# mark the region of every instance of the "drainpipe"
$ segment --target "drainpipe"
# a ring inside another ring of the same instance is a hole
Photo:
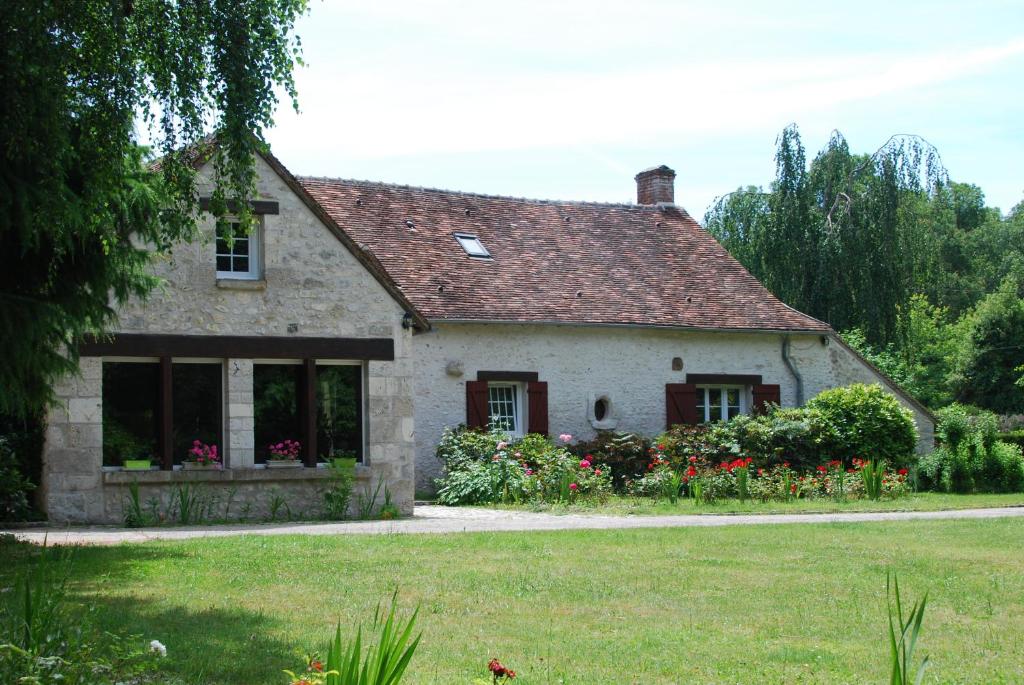
[[[804,403],[804,389],[803,380],[799,372],[796,368],[790,356],[790,345],[791,341],[789,335],[782,336],[781,356],[787,368],[793,377],[796,385],[796,405],[801,407]]]

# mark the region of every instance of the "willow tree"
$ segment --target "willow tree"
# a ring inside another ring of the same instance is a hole
[[[743,189],[719,199],[705,217],[705,226],[758,278],[783,301],[841,329],[860,328],[870,342],[884,345],[900,338],[900,312],[906,310],[918,284],[935,262],[934,215],[948,205],[946,174],[936,151],[923,140],[910,136],[894,136],[871,155],[853,155],[840,133],[834,133],[826,146],[808,166],[797,127],[788,126],[779,137],[776,155],[776,177],[768,191]]]
[[[245,208],[255,186],[254,150],[260,145],[281,91],[296,105],[292,70],[301,61],[293,24],[306,9],[306,0],[5,0],[0,3],[0,271],[0,412],[26,413],[46,402],[53,378],[76,369],[76,348],[85,335],[107,329],[115,318],[113,306],[131,296],[145,296],[156,284],[145,268],[152,252],[138,248],[144,244],[159,252],[194,235],[198,213],[193,162],[196,154],[211,154],[219,179],[213,207],[222,215],[228,205]],[[155,167],[138,145],[142,132],[153,142],[149,154],[163,157]],[[214,131],[219,145],[205,150],[201,141]]]

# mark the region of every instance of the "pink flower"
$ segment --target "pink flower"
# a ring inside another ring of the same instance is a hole
[[[506,448],[508,445],[508,443],[504,441],[499,441],[501,442],[498,442],[496,447],[498,450],[502,450]]]
[[[585,459],[580,461],[579,465],[581,469],[589,469],[591,465],[591,462]]]
[[[576,483],[572,483],[569,485],[569,489],[573,491],[576,491],[578,488],[578,484]]]
[[[520,458],[522,457],[522,453],[518,451],[517,450],[514,454],[514,455],[516,458]]]
[[[563,443],[567,443],[571,442],[572,438],[572,434],[561,434],[560,433],[559,438]]]
[[[600,469],[595,469],[594,473],[598,476],[602,475],[602,470]]]
[[[525,471],[525,475],[529,476],[533,474],[533,472],[531,469],[527,468]]]

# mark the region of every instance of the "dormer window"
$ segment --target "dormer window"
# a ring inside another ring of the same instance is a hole
[[[483,245],[479,238],[475,235],[464,233],[457,233],[453,235],[467,255],[473,258],[482,259],[490,259],[491,255]]]
[[[261,276],[260,271],[260,224],[257,220],[252,226],[249,234],[243,233],[238,222],[230,223],[230,232],[227,227],[218,227],[216,238],[216,274],[218,279],[258,280]]]

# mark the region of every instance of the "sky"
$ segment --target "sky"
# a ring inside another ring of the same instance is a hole
[[[300,113],[283,102],[267,135],[274,153],[296,174],[362,179],[531,198],[617,202],[635,201],[635,173],[664,163],[676,170],[676,202],[700,219],[716,197],[746,185],[767,185],[773,177],[776,136],[790,122],[798,125],[810,159],[837,129],[855,152],[874,152],[893,134],[917,134],[936,146],[952,179],[981,186],[989,204],[1007,211],[1024,197],[1024,0],[807,2],[704,2],[567,0],[461,1],[453,0],[311,0],[311,13],[297,23],[306,65],[296,70]]]

